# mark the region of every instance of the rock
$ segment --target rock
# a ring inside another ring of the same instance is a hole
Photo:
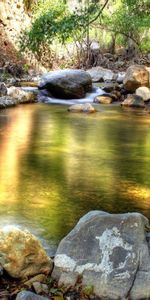
[[[144,87],[138,87],[140,88],[136,89],[136,95],[142,97],[144,101],[149,101],[150,99],[150,88]]]
[[[129,93],[128,97],[120,104],[123,106],[133,107],[138,108],[144,108],[145,106],[144,102],[142,98],[142,97],[135,95],[136,94],[130,95]]]
[[[125,89],[129,91],[133,92],[138,88],[142,86],[150,87],[150,68],[147,67],[142,65],[131,65],[127,70],[125,77],[123,81]]]
[[[107,104],[111,104],[113,102],[113,98],[111,96],[99,95],[101,96],[96,96],[94,100],[95,103]]]
[[[18,101],[8,96],[2,96],[4,97],[0,97],[0,109],[6,108],[9,107],[16,106],[18,103]]]
[[[46,281],[47,277],[43,274],[38,274],[38,275],[33,277],[28,280],[29,281],[24,282],[24,286],[31,288],[31,287],[34,282],[45,283],[46,283]]]
[[[3,300],[9,300],[10,299],[10,295],[8,291],[6,290],[2,290],[4,291],[0,291],[0,299]]]
[[[0,229],[0,262],[5,271],[11,276],[15,278],[22,278],[35,275],[40,273],[47,274],[52,270],[53,264],[50,258],[47,256],[45,251],[36,237],[26,230],[21,230],[14,226],[5,226]]]
[[[16,300],[49,300],[48,298],[41,296],[35,294],[35,293],[28,291],[23,291],[19,293],[18,294],[16,298]]]
[[[115,90],[119,90],[120,89],[119,84],[115,83],[109,83],[105,84],[105,86],[103,88],[104,91],[108,93],[109,93]]]
[[[33,287],[36,293],[39,294],[44,294],[42,293],[47,294],[49,290],[48,291],[48,286],[45,284],[43,284],[39,282],[34,282],[33,285]]]
[[[76,112],[76,113],[80,112],[87,113],[91,113],[96,112],[95,108],[89,103],[84,103],[86,104],[75,104],[69,107],[68,110],[70,112]]]
[[[131,299],[133,300],[146,299],[150,299],[150,272],[145,272],[145,270],[140,270],[142,271],[137,272],[136,279],[135,277],[135,282],[133,286],[130,295],[131,293]]]
[[[0,265],[0,276],[4,275],[3,274],[3,268],[1,264]]]
[[[24,103],[30,103],[35,102],[36,98],[36,94],[33,92],[25,91],[20,88],[12,86],[13,87],[8,88],[7,91],[7,95],[17,100],[19,104]]]
[[[114,91],[110,93],[110,96],[114,99],[112,100],[116,101],[121,99],[121,92],[116,90],[114,90]]]
[[[7,95],[7,88],[5,84],[6,83],[1,82],[3,83],[0,82],[0,97]]]
[[[82,218],[80,220],[75,227],[59,244],[54,261],[54,269],[52,275],[52,277],[67,286],[68,285],[67,278],[69,278],[69,285],[71,282],[71,278],[74,285],[74,277],[82,276],[82,282],[83,286],[93,286],[93,292],[100,297],[105,297],[108,299],[127,299],[132,295],[131,299],[141,299],[141,293],[142,295],[142,299],[149,299],[150,295],[150,256],[147,242],[145,236],[145,227],[149,227],[148,219],[138,213],[114,214],[110,214],[99,211],[91,211]],[[143,272],[146,285],[146,288],[142,278]]]
[[[39,89],[45,89],[49,91],[54,97],[64,99],[69,99],[78,98],[76,99],[82,98],[85,96],[86,92],[88,92],[92,90],[92,81],[90,75],[86,72],[82,70],[62,70],[58,71],[50,72],[43,76],[42,79],[41,83],[39,85]]]
[[[87,73],[90,74],[91,77],[93,82],[98,82],[109,81],[113,81],[111,80],[115,79],[116,75],[115,77],[115,73],[108,69],[105,69],[101,67],[94,67],[92,68],[87,70]]]
[[[125,72],[121,72],[119,73],[118,74],[117,79],[117,83],[120,83],[118,84],[123,83],[123,81],[125,77]]]

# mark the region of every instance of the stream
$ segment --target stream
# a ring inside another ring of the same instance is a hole
[[[135,211],[142,213],[150,219],[150,116],[139,110],[124,109],[118,105],[96,105],[97,112],[93,114],[78,114],[68,113],[66,104],[73,104],[76,100],[66,101],[51,99],[47,101],[55,105],[39,103],[27,105],[21,105],[15,108],[11,108],[0,111],[0,210],[1,224],[11,224],[28,229],[39,237],[47,251],[49,255],[54,255],[59,242],[74,226],[80,217],[89,211],[97,209],[115,213],[119,213]],[[85,98],[77,101],[84,103]],[[91,93],[88,97],[88,103],[91,99]],[[101,91],[95,90],[95,94]]]

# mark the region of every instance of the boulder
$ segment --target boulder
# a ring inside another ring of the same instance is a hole
[[[138,87],[140,88],[136,89],[136,95],[142,97],[143,100],[145,101],[149,101],[150,99],[150,88],[146,87]]]
[[[127,97],[121,104],[123,106],[133,107],[138,108],[144,108],[145,106],[145,104],[142,98],[143,97],[138,96],[134,94],[129,94]]]
[[[69,107],[68,110],[70,112],[75,112],[79,113],[77,112],[91,113],[96,112],[95,108],[89,103],[84,103],[86,104],[75,104]]]
[[[58,71],[50,72],[43,76],[41,81],[39,85],[39,89],[45,89],[49,91],[54,97],[64,99],[73,99],[78,98],[76,99],[82,98],[85,96],[86,92],[88,92],[92,90],[92,81],[90,75],[86,72],[82,70],[62,70]]]
[[[94,67],[90,69],[87,70],[87,73],[90,74],[91,77],[93,82],[98,82],[111,81],[115,79],[116,78],[116,74],[112,71],[108,69],[103,68],[98,66],[99,67]]]
[[[113,97],[109,96],[105,95],[107,96],[103,95],[99,95],[101,96],[96,96],[94,100],[95,103],[107,104],[111,104],[113,101]]]
[[[13,86],[7,89],[7,95],[18,101],[18,103],[30,103],[35,102],[36,98],[36,94],[33,92],[25,91],[20,88]]]
[[[16,298],[16,300],[49,300],[49,298],[38,295],[30,291],[22,291],[19,293],[18,294]]]
[[[150,68],[147,67],[142,65],[131,65],[127,70],[125,77],[123,81],[125,89],[132,92],[135,92],[136,89],[142,86],[150,87]]]
[[[100,211],[91,211],[82,218],[80,220],[75,227],[59,244],[54,261],[54,269],[52,275],[53,278],[59,280],[59,284],[70,285],[74,285],[80,275],[83,286],[93,286],[93,291],[97,296],[109,299],[128,299],[132,294],[132,299],[141,299],[141,290],[142,292],[142,299],[149,299],[150,295],[150,257],[149,250],[145,235],[145,227],[149,227],[148,219],[138,213],[115,214],[111,214]],[[144,276],[142,280],[142,275]]]
[[[15,278],[22,278],[35,275],[40,273],[44,274],[48,274],[52,270],[53,264],[50,258],[47,256],[45,251],[36,237],[26,230],[21,230],[14,226],[5,226],[0,229],[0,263],[4,270],[11,276]]]

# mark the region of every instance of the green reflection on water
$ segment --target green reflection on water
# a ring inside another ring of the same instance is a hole
[[[53,244],[57,244],[63,236],[70,231],[81,216],[90,210],[99,209],[114,213],[132,211],[140,211],[150,218],[150,116],[124,111],[120,107],[110,106],[102,106],[103,111],[91,115],[69,114],[65,106],[38,105],[28,105],[6,110],[0,111],[0,208],[1,220],[4,216],[5,222],[9,221],[40,229],[39,235]]]

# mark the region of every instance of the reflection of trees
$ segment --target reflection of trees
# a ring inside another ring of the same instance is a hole
[[[14,193],[15,203],[11,203],[16,207],[17,213],[24,217],[30,222],[36,223],[45,230],[44,235],[57,241],[72,228],[81,215],[92,209],[97,209],[106,210],[112,212],[121,212],[137,210],[146,211],[147,215],[150,214],[147,203],[150,192],[148,185],[150,171],[148,167],[149,157],[149,138],[148,125],[144,119],[137,117],[132,118],[118,113],[116,107],[115,110],[93,115],[68,114],[65,107],[36,105],[31,114],[31,106],[25,107],[19,119],[13,120],[14,124],[17,128],[24,123],[24,129],[17,134],[17,141],[24,141],[24,145],[17,144],[18,150],[17,151],[16,184],[13,184],[18,191]],[[8,139],[14,144],[13,139],[14,126]],[[2,152],[3,158],[7,156]],[[14,142],[16,138],[14,135]]]

